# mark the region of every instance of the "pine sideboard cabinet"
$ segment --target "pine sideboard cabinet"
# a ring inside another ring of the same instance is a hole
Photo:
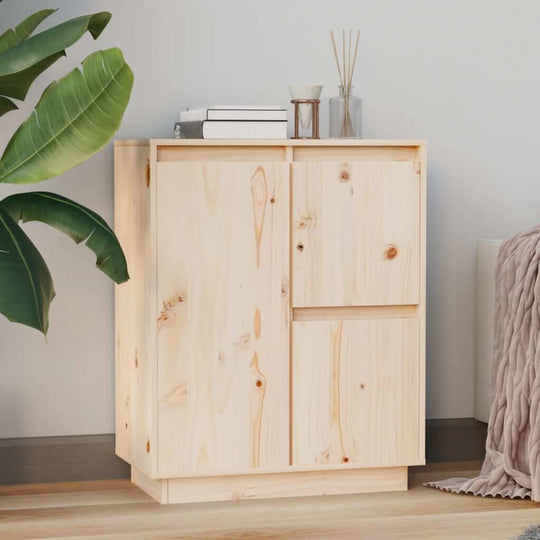
[[[115,228],[127,257],[130,280],[116,288],[116,453],[131,465],[132,481],[161,503],[406,490],[408,466],[424,464],[425,382],[425,229],[426,149],[423,141],[319,140],[225,141],[220,140],[153,140],[115,142]]]

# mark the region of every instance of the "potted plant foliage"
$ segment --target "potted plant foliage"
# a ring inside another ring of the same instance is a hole
[[[0,159],[0,183],[25,184],[47,180],[73,168],[101,149],[118,129],[130,97],[134,75],[118,47],[94,52],[82,62],[82,69],[76,68],[60,80],[52,82],[45,90],[32,113],[13,134]],[[46,334],[49,323],[49,306],[55,295],[52,277],[41,254],[19,225],[20,221],[41,221],[70,236],[77,243],[84,242],[97,256],[96,266],[118,284],[129,279],[125,256],[113,231],[98,214],[76,202],[58,194],[42,191],[33,191],[11,195],[0,201],[0,312],[12,321],[24,324]],[[33,80],[65,54],[65,50],[88,32],[96,40],[112,18],[109,12],[101,12],[71,19],[34,35],[39,24],[57,10],[45,9],[34,14],[0,36],[0,117],[17,108],[16,100],[24,100]]]

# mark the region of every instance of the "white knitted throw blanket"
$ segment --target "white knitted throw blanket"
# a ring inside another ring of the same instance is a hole
[[[494,362],[493,380],[495,393],[490,412],[486,445],[486,454],[480,475],[474,478],[453,478],[442,481],[430,482],[425,485],[456,493],[469,493],[482,496],[498,496],[514,498],[530,498],[535,501],[540,501],[540,267],[540,226],[505,241],[499,251],[495,275],[496,285],[494,341]]]

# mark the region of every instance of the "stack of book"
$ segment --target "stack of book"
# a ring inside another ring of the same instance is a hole
[[[287,139],[287,110],[279,106],[213,106],[201,108],[190,108],[180,112],[180,121],[175,126],[175,138],[227,139]]]

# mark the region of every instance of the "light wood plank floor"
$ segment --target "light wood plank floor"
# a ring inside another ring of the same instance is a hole
[[[473,476],[479,468],[479,463],[458,463],[415,468],[411,474],[409,492],[337,496],[160,506],[126,480],[14,486],[0,486],[0,536],[1,540],[27,538],[128,539],[132,540],[185,538],[254,539],[282,538],[305,539],[470,539],[510,539],[531,523],[540,523],[540,505],[529,501],[517,501],[450,494],[422,487],[421,482],[451,476]]]

